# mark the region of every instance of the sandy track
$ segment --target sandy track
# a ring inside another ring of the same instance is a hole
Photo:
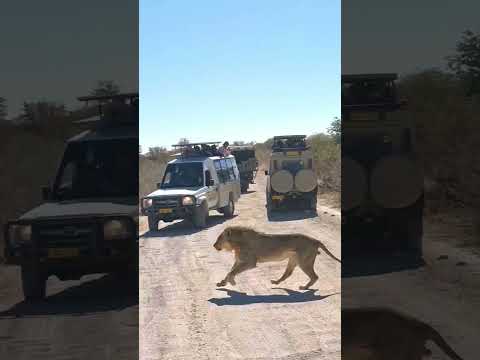
[[[135,359],[138,355],[138,293],[136,284],[127,284],[109,276],[101,275],[86,276],[80,281],[61,282],[54,277],[48,280],[48,296],[45,301],[37,303],[27,303],[23,301],[20,285],[20,273],[17,267],[0,267],[0,359],[44,360],[67,359],[99,359],[103,360],[116,359]]]
[[[426,220],[424,239],[424,266],[399,271],[379,273],[375,275],[342,278],[342,307],[385,306],[399,310],[432,325],[464,359],[478,359],[478,336],[480,328],[480,257],[464,244],[469,235],[462,230],[463,224],[455,224],[465,215],[456,216],[453,212],[445,215],[449,220],[442,223]],[[431,359],[450,359],[433,344],[426,344],[433,352]]]
[[[299,291],[298,286],[307,282],[307,276],[298,268],[288,280],[279,287],[272,286],[270,281],[283,273],[287,262],[261,264],[257,268],[238,275],[236,286],[217,290],[215,283],[222,279],[233,263],[233,254],[218,252],[212,246],[217,236],[226,226],[236,224],[249,225],[261,231],[276,233],[300,232],[319,238],[336,255],[340,256],[340,212],[324,207],[318,207],[318,217],[312,217],[306,211],[279,215],[268,221],[265,208],[265,179],[262,175],[251,188],[249,194],[244,195],[237,204],[236,217],[225,222],[223,216],[212,211],[207,230],[197,231],[183,221],[167,224],[161,224],[158,232],[144,234],[140,241],[140,352],[142,360],[165,359],[281,359],[285,360],[340,359],[340,264],[325,255],[318,255],[315,267],[319,279],[311,291]]]

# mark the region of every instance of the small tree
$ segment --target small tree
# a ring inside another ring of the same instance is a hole
[[[341,119],[337,117],[336,116],[327,129],[327,133],[334,139],[335,143],[340,144],[341,140]]]
[[[473,93],[480,92],[480,35],[476,35],[471,30],[467,30],[462,33],[461,39],[457,42],[455,54],[447,57],[448,67],[458,78],[464,81],[469,89],[468,92]]]

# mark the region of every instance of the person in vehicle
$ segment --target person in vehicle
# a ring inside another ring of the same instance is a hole
[[[222,156],[229,156],[230,154],[229,142],[227,141],[225,141],[222,146],[222,147],[219,148],[219,151]]]

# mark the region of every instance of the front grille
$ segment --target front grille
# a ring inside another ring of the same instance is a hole
[[[180,204],[180,198],[178,197],[163,197],[165,198],[154,199],[153,202],[153,207],[155,211],[156,211],[161,208],[174,208],[179,206]]]
[[[83,252],[87,252],[95,246],[95,239],[96,227],[94,223],[81,223],[65,221],[66,222],[47,223],[34,225],[34,234],[40,247],[45,248],[77,248]]]

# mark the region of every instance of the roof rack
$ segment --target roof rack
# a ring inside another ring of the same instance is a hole
[[[403,107],[407,103],[398,100],[395,82],[398,78],[397,73],[371,73],[369,74],[356,74],[342,75],[342,111],[394,111]]]
[[[98,101],[98,115],[90,117],[91,118],[81,120],[75,123],[82,124],[91,124],[95,126],[97,130],[116,128],[120,126],[138,126],[138,101],[139,95],[137,91],[136,93],[124,93],[112,95],[92,96],[83,96],[76,98],[80,101],[86,102],[87,106],[89,101]]]
[[[294,150],[307,150],[308,148],[306,141],[306,135],[286,135],[282,136],[274,136],[273,140],[272,149],[275,152]]]
[[[211,145],[209,146],[219,144],[222,142],[216,141],[214,142],[203,142],[191,143],[173,144],[172,147],[189,147],[194,146],[209,145]]]
[[[222,142],[196,142],[198,143],[179,144],[175,144],[171,146],[175,148],[180,148],[181,152],[173,155],[179,157],[202,157],[219,156],[223,155],[218,151],[217,144],[220,144]]]

